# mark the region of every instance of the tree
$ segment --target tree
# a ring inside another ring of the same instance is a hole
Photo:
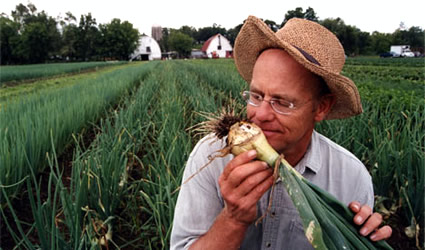
[[[102,52],[103,55],[110,58],[114,58],[122,60],[128,60],[129,56],[134,52],[138,45],[139,35],[138,30],[133,28],[133,25],[126,21],[123,22],[119,19],[115,18],[109,23],[105,25],[99,25],[102,36],[101,36],[103,41]]]
[[[423,52],[425,44],[425,30],[423,30],[419,27],[417,26],[413,26],[409,28],[407,32],[407,38],[411,47],[412,48],[419,49]]]
[[[17,59],[14,55],[14,49],[15,45],[19,39],[18,28],[19,30],[19,24],[10,19],[0,15],[0,50],[1,48],[0,57],[0,64],[16,63]]]
[[[226,29],[214,23],[212,27],[207,27],[201,28],[199,29],[195,38],[199,44],[201,44],[208,40],[211,37],[219,33],[223,35],[226,34]]]
[[[277,32],[280,27],[280,26],[276,24],[277,23],[273,21],[266,19],[268,20],[263,21],[268,25],[269,28],[275,32]]]
[[[181,27],[178,31],[191,37],[195,40],[196,40],[197,30],[193,27],[185,25]]]
[[[16,6],[15,11],[12,11],[12,16],[18,27],[18,36],[14,38],[14,47],[12,52],[20,63],[41,63],[56,55],[60,45],[60,34],[57,28],[57,24],[56,20],[48,16],[43,10],[41,13],[37,13],[37,9],[33,4],[29,4],[26,6],[20,4]]]
[[[283,27],[289,19],[294,18],[301,18],[316,22],[318,22],[318,18],[313,8],[309,7],[307,8],[305,12],[303,12],[303,8],[299,7],[298,7],[294,10],[289,10],[285,15],[285,17],[280,27]]]
[[[226,38],[228,39],[232,46],[234,46],[234,43],[236,38],[239,33],[241,28],[242,28],[243,24],[240,24],[236,26],[235,27],[228,30],[226,34]]]
[[[31,16],[35,15],[37,8],[32,4],[31,3],[26,6],[21,3],[20,4],[16,6],[14,11],[12,11],[12,16],[15,22],[17,22],[19,25],[19,31],[21,32],[25,24],[29,23],[29,18],[30,20]]]
[[[358,55],[363,48],[360,48],[362,43],[366,47],[370,45],[369,35],[362,34],[363,37],[361,38],[361,32],[358,28],[354,26],[346,25],[341,18],[332,19],[334,18],[327,18],[320,22],[321,24],[335,34],[341,43],[344,48],[346,55]],[[366,40],[361,42],[360,39]]]
[[[189,36],[179,31],[172,31],[169,36],[168,41],[170,48],[171,49],[176,51],[179,53],[179,57],[182,58],[189,57],[192,49],[193,39]]]
[[[313,8],[309,7],[308,7],[304,13],[304,18],[311,21],[318,22],[319,20],[317,16],[316,17],[316,13]]]
[[[162,38],[159,42],[159,46],[160,44],[161,51],[165,52],[170,50],[169,47],[168,41],[169,37],[169,35],[170,33],[168,28],[162,28]]]
[[[390,50],[390,47],[392,43],[392,36],[391,34],[381,33],[376,31],[372,33],[371,37],[370,35],[371,43],[371,50],[378,54],[386,52]]]
[[[62,35],[61,44],[60,55],[68,60],[75,60],[76,58],[76,45],[78,38],[79,30],[76,24],[76,18],[71,12],[67,12],[66,17],[62,20],[60,22],[62,29]]]
[[[423,51],[424,44],[425,30],[423,30],[419,27],[415,26],[413,26],[408,29],[397,29],[393,34],[393,38],[392,42],[393,44],[404,45],[409,45],[413,48],[418,48],[418,49],[422,48]]]
[[[372,48],[372,40],[369,32],[362,32],[359,30],[357,42],[358,50],[358,54],[365,55],[371,55],[375,54],[375,53]]]
[[[97,55],[98,53],[97,46],[100,45],[100,37],[101,35],[96,25],[96,19],[92,17],[91,12],[86,15],[81,15],[81,16],[78,28],[78,38],[75,45],[77,54],[78,57],[83,60],[89,60],[98,59]]]

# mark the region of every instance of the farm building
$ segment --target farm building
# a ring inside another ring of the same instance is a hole
[[[227,58],[232,57],[232,51],[233,51],[232,47],[230,43],[225,37],[220,34],[217,34],[208,39],[204,44],[201,50],[210,58]]]
[[[159,45],[154,38],[144,35],[140,38],[139,42],[139,46],[131,56],[131,61],[136,60],[143,60],[141,61],[152,60],[161,59],[161,50]]]

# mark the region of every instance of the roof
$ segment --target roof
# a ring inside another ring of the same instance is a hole
[[[217,34],[211,37],[206,41],[202,47],[202,48],[201,50],[205,52],[206,52],[209,46],[209,45],[214,38],[220,35],[221,34]]]

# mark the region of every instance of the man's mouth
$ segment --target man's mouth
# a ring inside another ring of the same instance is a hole
[[[262,130],[264,134],[267,138],[274,136],[279,133],[278,131],[274,130],[262,129]]]

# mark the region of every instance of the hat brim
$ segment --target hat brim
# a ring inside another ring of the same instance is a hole
[[[331,92],[335,96],[336,101],[325,119],[338,119],[347,118],[362,113],[362,107],[359,94],[357,88],[352,80],[338,73],[333,72],[321,66],[310,61],[294,46],[282,39],[278,38],[274,32],[262,21],[254,16],[250,16],[245,22],[239,33],[235,42],[234,53],[235,64],[241,76],[249,83],[251,82],[254,65],[259,55],[265,50],[271,48],[279,48],[284,50],[296,60],[300,64],[313,73],[323,78],[327,84]]]

